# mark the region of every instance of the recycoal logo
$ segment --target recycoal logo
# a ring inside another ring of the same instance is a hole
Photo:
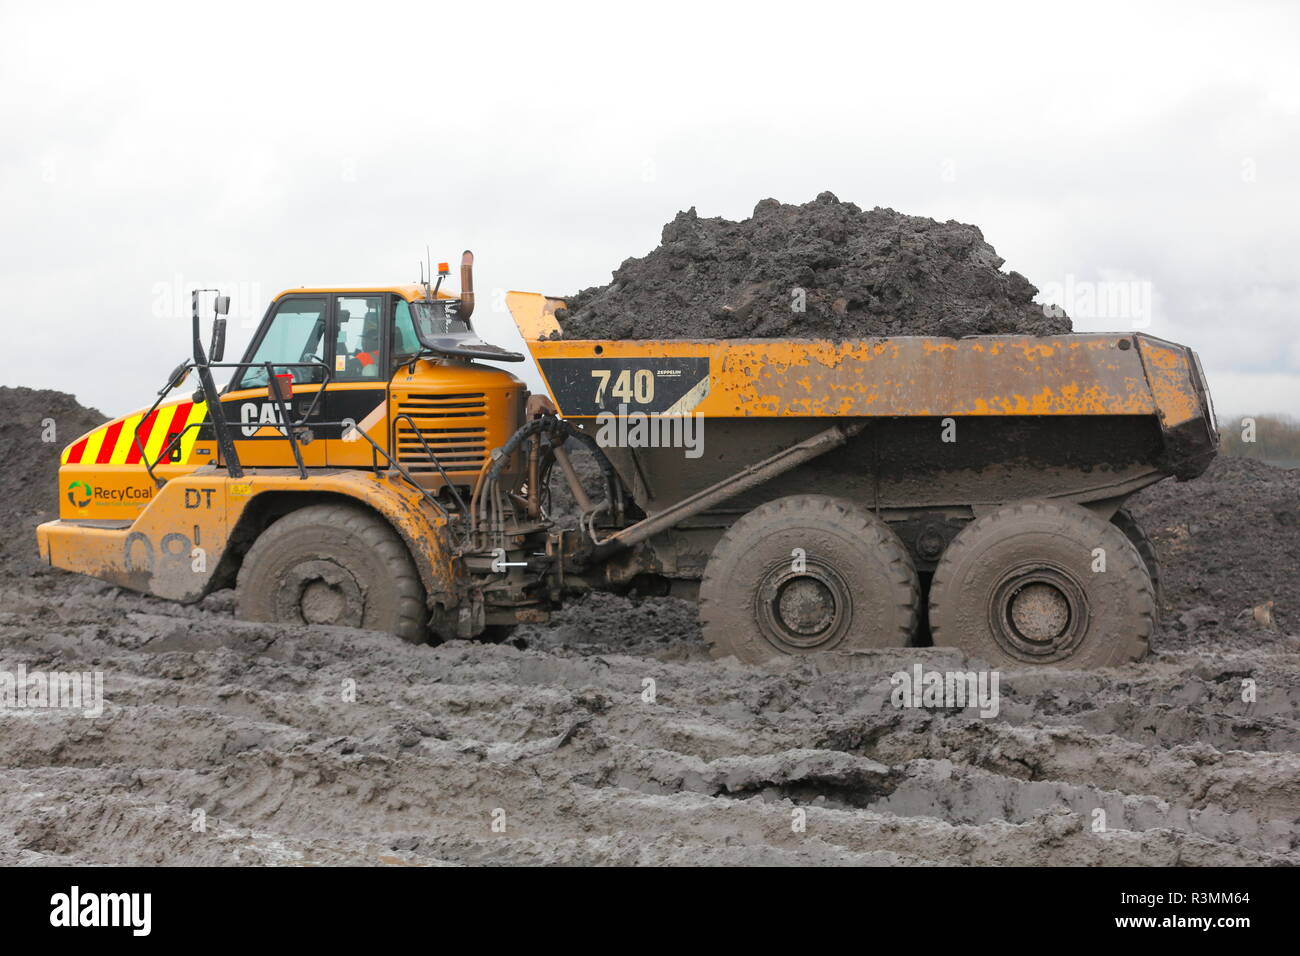
[[[67,493],[67,499],[75,508],[84,508],[93,500],[100,503],[119,504],[150,501],[153,496],[153,489],[147,486],[129,486],[122,488],[111,488],[95,487],[83,481],[78,480],[70,484]]]
[[[86,507],[90,502],[93,495],[93,489],[88,483],[81,481],[75,481],[70,484],[67,494],[67,498],[73,507],[80,508]]]

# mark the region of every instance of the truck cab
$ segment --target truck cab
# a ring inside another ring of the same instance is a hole
[[[299,426],[296,435],[303,464],[310,468],[371,468],[378,453],[386,452],[432,488],[445,482],[429,455],[430,449],[455,484],[472,485],[491,448],[501,445],[519,425],[526,391],[520,380],[502,369],[473,363],[472,358],[521,359],[478,340],[453,297],[431,294],[421,285],[360,288],[319,288],[288,290],[275,297],[221,399],[237,457],[244,467],[295,467],[292,446],[284,438],[281,404]]]
[[[253,545],[287,514],[313,506],[341,508],[346,516],[361,512],[399,540],[418,577],[419,604],[451,601],[451,547],[444,534],[450,514],[461,512],[491,460],[490,451],[505,444],[521,425],[528,393],[522,381],[503,369],[476,360],[522,361],[524,356],[484,343],[473,331],[472,255],[462,259],[460,294],[454,298],[430,283],[354,288],[298,288],[276,295],[240,361],[223,361],[227,299],[217,295],[210,345],[200,340],[199,291],[193,295],[193,358],[172,371],[153,406],[108,422],[66,447],[60,463],[60,518],[38,528],[39,551],[49,564],[169,599],[194,601],[216,588],[233,586]],[[355,617],[356,626],[391,626],[373,606]],[[175,397],[191,372],[197,372],[198,389]],[[428,614],[412,616],[409,630],[423,634]]]

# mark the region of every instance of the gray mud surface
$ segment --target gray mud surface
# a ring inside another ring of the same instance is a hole
[[[44,445],[19,428],[2,431],[5,545],[0,572],[0,670],[102,670],[107,704],[99,719],[62,709],[0,710],[0,864],[846,864],[1293,865],[1300,862],[1300,664],[1297,660],[1297,515],[1300,473],[1222,460],[1200,481],[1151,488],[1133,504],[1164,556],[1168,624],[1147,661],[1104,672],[1003,671],[1001,711],[993,720],[962,710],[895,709],[888,676],[915,666],[951,671],[974,665],[950,649],[919,648],[793,659],[752,667],[707,658],[690,604],[597,597],[562,611],[548,627],[521,628],[515,645],[414,646],[372,631],[258,625],[234,620],[229,591],[186,608],[43,567],[34,558],[33,526],[52,512],[58,451],[94,413],[62,404],[59,443]],[[0,390],[3,420],[39,423],[58,393]],[[1272,624],[1260,624],[1250,608],[1273,599]],[[1242,680],[1256,681],[1258,701],[1241,701]]]
[[[865,211],[824,191],[811,202],[793,206],[765,198],[744,221],[699,217],[693,207],[664,225],[661,244],[644,257],[625,259],[607,285],[585,289],[567,300],[569,308],[556,313],[566,338],[599,339],[807,337],[839,339],[898,335],[1065,334],[1073,328],[1064,313],[1050,318],[1033,299],[1038,290],[1020,273],[1000,271],[1004,263],[977,226],[906,215],[881,207]]]

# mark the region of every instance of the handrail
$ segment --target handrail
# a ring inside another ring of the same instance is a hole
[[[300,479],[305,480],[308,476],[296,433],[297,428],[348,428],[368,442],[372,449],[372,471],[379,475],[378,456],[384,456],[390,470],[394,470],[417,490],[444,519],[451,518],[448,509],[426,488],[388,451],[383,448],[352,421],[321,421],[309,422],[330,382],[333,372],[321,361],[291,363],[203,363],[205,369],[222,368],[244,369],[262,365],[268,373],[267,397],[275,402],[280,414],[281,425],[275,428],[290,444]],[[288,405],[272,382],[275,368],[322,368],[324,377],[302,419],[290,419]],[[191,428],[200,428],[206,423],[219,428],[210,412],[204,421],[190,423],[172,436],[154,461],[150,462],[139,436],[140,427],[155,412],[172,389],[164,390],[134,428],[133,438],[150,478],[160,486],[165,482],[155,475],[153,469],[172,451]],[[461,512],[466,513],[466,506],[450,477],[408,414],[402,414],[392,421],[408,418],[417,436],[455,499]],[[184,365],[185,372],[198,366],[191,360]],[[215,395],[209,401],[220,401],[220,395]]]
[[[391,468],[396,470],[425,497],[434,508],[446,518],[450,519],[450,514],[444,506],[423,486],[387,451],[382,448],[367,434],[357,429],[354,424],[353,431],[369,442],[372,447],[372,461],[376,452],[383,455],[387,460]],[[458,493],[456,495],[457,501],[461,503],[461,512],[465,510]],[[322,424],[332,425],[336,424],[343,426],[343,422],[335,423],[331,422]],[[375,470],[378,475],[377,464]]]
[[[455,499],[461,512],[466,512],[466,504],[439,460],[420,432],[418,425],[409,413],[403,413],[390,419],[390,444],[395,445],[396,435],[396,423],[403,419],[409,422],[413,433],[436,468]]]
[[[267,397],[274,401],[279,413],[279,421],[285,424],[279,430],[287,438],[300,475],[300,479],[306,480],[307,473],[297,438],[297,429],[302,425],[290,418],[289,411],[278,383],[274,384],[276,377],[272,364],[268,361],[264,363],[267,374]],[[304,414],[303,422],[310,416],[311,410]],[[324,382],[317,394],[324,390]],[[314,408],[315,402],[310,408]]]
[[[322,395],[330,383],[332,372],[324,362],[317,360],[308,362],[261,363],[268,371],[267,397],[275,400],[280,410],[284,430],[291,433],[293,428],[302,427],[314,413]],[[287,407],[271,384],[275,367],[288,368],[320,368],[324,375],[319,387],[302,419],[295,422],[289,418]],[[178,439],[192,426],[188,425],[169,442],[153,462],[149,461],[144,447],[139,438],[140,428],[157,409],[174,388],[166,388],[159,395],[149,409],[141,418],[133,431],[133,440],[151,480],[160,487],[164,482],[155,475],[153,469],[173,447]],[[209,370],[215,368],[232,368],[241,370],[254,367],[259,363],[250,362],[230,363],[215,363],[205,362],[202,367]],[[307,478],[295,436],[286,433],[286,438],[290,440],[301,477]],[[191,360],[183,364],[183,372],[200,367]],[[218,427],[210,412],[207,420],[214,428]],[[221,396],[217,395],[212,400],[219,401]],[[197,426],[204,423],[193,423]]]
[[[133,441],[150,478],[157,486],[161,487],[162,481],[153,474],[153,465],[162,460],[163,454],[169,453],[176,440],[188,430],[188,424],[160,453],[158,459],[151,464],[147,457],[146,451],[139,437],[140,428],[157,410],[166,396],[172,391],[172,386],[162,390],[147,412],[143,415],[133,430]],[[185,373],[188,374],[191,363],[186,362],[185,367]]]

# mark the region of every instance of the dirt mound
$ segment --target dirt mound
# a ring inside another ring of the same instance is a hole
[[[1164,646],[1180,646],[1195,634],[1199,640],[1227,641],[1243,647],[1282,634],[1300,634],[1300,469],[1285,469],[1243,458],[1219,456],[1199,479],[1184,483],[1166,480],[1132,497],[1129,507],[1155,543],[1162,562],[1162,587],[1166,608]]]
[[[37,556],[33,529],[37,523],[57,517],[58,469],[62,450],[76,438],[104,422],[107,417],[95,409],[81,406],[72,395],[56,391],[0,386],[0,498],[0,522],[7,531],[0,543],[0,574],[29,573],[41,569]]]
[[[880,207],[865,211],[824,191],[812,202],[794,206],[767,199],[758,203],[750,219],[700,218],[692,207],[664,226],[661,245],[644,257],[624,260],[608,285],[586,289],[568,300],[569,309],[558,312],[565,337],[625,339],[680,338],[816,337],[838,339],[896,335],[1063,334],[1073,329],[1067,316],[1049,317],[1032,299],[1038,290],[1020,273],[1000,271],[1004,262],[976,226],[905,215]]]

